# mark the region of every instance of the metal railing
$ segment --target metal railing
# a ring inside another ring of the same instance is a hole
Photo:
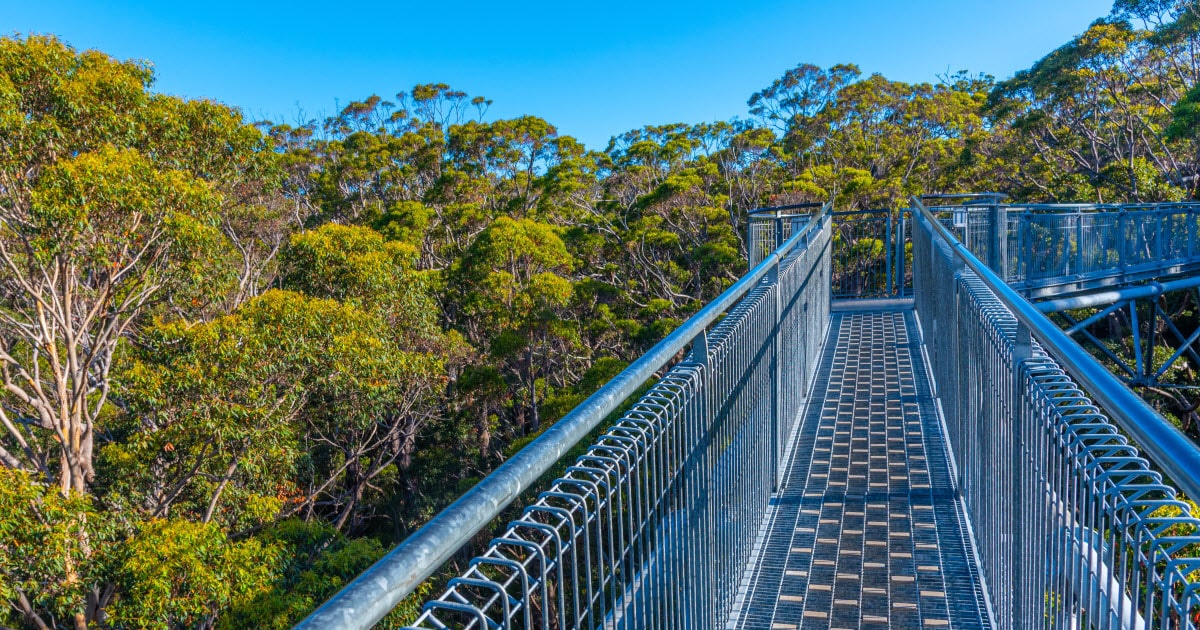
[[[909,294],[911,287],[911,269],[909,265],[908,210],[874,209],[870,210],[831,212],[833,234],[831,291],[834,299],[891,297]],[[802,204],[759,209],[749,215],[747,242],[750,266],[754,266],[808,219],[816,204]]]
[[[686,358],[673,366],[499,537],[437,598],[428,602],[413,627],[430,628],[716,628],[728,616],[758,528],[780,474],[786,438],[792,431],[821,351],[829,321],[830,209],[824,206],[729,289],[299,624],[299,628],[368,628],[382,618],[621,405],[639,387],[690,347]]]
[[[1197,628],[1200,616],[1200,521],[1173,487],[1200,498],[1200,450],[971,253],[931,211],[915,199],[914,253],[916,307],[951,445],[958,485],[964,499],[994,621],[999,627]]]
[[[1200,203],[1114,204],[1002,204],[1000,196],[937,200],[954,202],[960,205],[939,205],[930,208],[974,254],[1020,292],[1035,298],[1140,282],[1153,278],[1200,271]],[[995,224],[1004,229],[993,230]]]
[[[1131,280],[1142,279],[1148,271],[1160,276],[1164,267],[1195,263],[1200,253],[1196,241],[1200,212],[1200,204],[1166,204],[1083,206],[1070,207],[1029,205],[1008,207],[1007,245],[1013,262],[1009,269],[1009,283],[1038,288],[1069,278],[1088,280],[1134,276]]]
[[[813,215],[829,207],[829,204],[813,203],[787,205],[760,208],[749,213],[747,225],[747,259],[751,270],[790,238],[792,234],[806,226]]]

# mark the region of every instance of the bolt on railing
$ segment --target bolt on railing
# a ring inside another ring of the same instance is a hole
[[[1200,521],[1174,488],[1181,488],[1189,497],[1200,497],[1200,449],[1082,349],[962,244],[919,199],[914,199],[917,225],[914,229],[916,311],[928,349],[953,455],[958,486],[967,509],[994,622],[1001,627],[1197,628],[1200,616]]]
[[[713,628],[728,616],[758,526],[779,476],[784,442],[793,429],[826,335],[829,320],[830,208],[826,204],[740,280],[309,616],[297,628],[368,628],[382,618],[619,407],[635,390],[688,349],[687,358],[675,365],[507,528],[440,596],[428,602],[415,627],[634,628]]]

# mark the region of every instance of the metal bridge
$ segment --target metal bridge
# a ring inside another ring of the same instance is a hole
[[[443,577],[415,617],[386,623],[419,628],[714,628],[997,627],[1200,628],[1200,515],[1182,496],[1200,497],[1200,449],[1070,337],[1100,319],[1056,325],[1045,314],[1112,305],[1199,285],[1188,274],[1200,269],[1200,209],[1186,204],[1139,206],[1011,206],[995,195],[935,199],[901,211],[836,213],[827,205],[765,209],[751,216],[749,273],[301,623],[302,628],[371,628],[439,570]],[[1179,330],[1174,361],[1200,360]],[[459,551],[481,536],[491,540],[469,561]],[[505,528],[495,521],[514,500],[522,508]],[[1140,379],[1161,365],[1138,356]],[[590,445],[577,459],[559,461],[580,445]]]

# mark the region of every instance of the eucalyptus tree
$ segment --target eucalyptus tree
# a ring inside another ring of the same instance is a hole
[[[63,491],[85,492],[95,476],[93,462],[97,422],[110,400],[113,357],[118,345],[150,308],[188,294],[180,309],[194,310],[238,279],[211,264],[225,255],[223,210],[238,204],[236,186],[243,184],[265,190],[261,176],[269,170],[271,160],[259,133],[226,107],[150,94],[152,74],[145,64],[116,61],[94,50],[80,54],[53,38],[0,39],[0,135],[6,138],[0,157],[0,324],[0,424],[5,429],[0,444],[0,464],[39,472],[59,484]]]

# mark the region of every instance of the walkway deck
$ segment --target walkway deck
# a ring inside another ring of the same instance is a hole
[[[987,626],[982,590],[953,488],[941,425],[937,416],[911,310],[897,310],[893,304],[869,304],[867,310],[834,312],[822,366],[803,422],[796,436],[784,487],[767,516],[755,566],[748,572],[745,592],[732,627],[745,629],[933,627],[980,628]]]

